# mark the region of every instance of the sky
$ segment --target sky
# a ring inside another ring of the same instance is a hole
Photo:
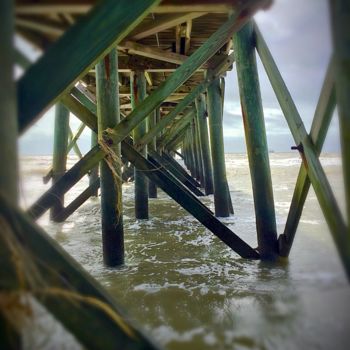
[[[309,131],[324,77],[331,54],[331,42],[327,0],[275,0],[271,8],[266,11],[260,11],[255,18],[291,94],[307,130]],[[290,147],[294,145],[289,129],[257,54],[260,86],[263,104],[269,151],[282,152],[290,151]],[[229,153],[236,152],[241,153],[246,151],[237,80],[237,74],[234,66],[232,71],[228,72],[226,78],[226,83],[224,113],[224,130],[225,152]],[[52,107],[39,121],[21,137],[19,142],[20,154],[25,155],[43,155],[52,154],[54,116],[54,111]],[[325,152],[339,152],[340,148],[339,143],[337,116],[335,112],[324,147]],[[90,142],[90,132],[85,130],[78,143],[82,151],[86,152],[89,148]],[[74,133],[80,123],[76,118],[71,117],[71,127]],[[26,46],[26,50],[33,58],[38,54]]]

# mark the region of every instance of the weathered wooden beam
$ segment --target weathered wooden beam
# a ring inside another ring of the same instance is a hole
[[[72,333],[79,342],[86,348],[92,348],[115,349],[117,343],[119,348],[128,349],[156,349],[155,345],[131,322],[114,298],[110,297],[92,277],[54,240],[47,234],[26,215],[4,198],[1,193],[0,198],[0,218],[8,224],[7,237],[11,236],[12,242],[16,242],[16,249],[23,253],[16,259],[25,259],[26,253],[35,268],[44,284],[31,289],[32,283],[27,283],[23,287],[23,278],[27,281],[28,276],[24,274],[18,275],[18,270],[14,269],[13,261],[7,261],[6,267],[1,269],[0,273],[2,282],[5,271],[12,271],[12,278],[6,279],[6,284],[2,287],[9,291],[21,291],[32,294],[68,331]],[[0,235],[1,247],[9,250],[8,243],[4,235]],[[13,250],[9,255],[13,260]],[[6,261],[2,260],[3,268]],[[28,261],[24,260],[23,267]],[[33,276],[29,276],[32,282]]]
[[[120,1],[116,4],[114,0],[106,0],[97,4],[91,12],[69,29],[65,33],[38,61],[29,68],[17,83],[19,127],[20,133],[24,132],[37,118],[63,94],[69,90],[77,79],[87,73],[89,69],[115,45],[119,43],[147,14],[160,0],[140,0],[132,2],[125,0]],[[56,73],[55,77],[48,86],[47,77]]]
[[[62,103],[57,103],[55,109],[55,121],[54,138],[53,153],[52,176],[52,183],[55,184],[64,174],[66,170],[67,152],[68,141],[69,127],[69,111]],[[50,218],[54,221],[58,213],[61,212],[64,206],[64,197],[62,194],[61,196],[57,196],[54,204],[51,208],[50,213]]]
[[[29,208],[28,213],[33,219],[37,219],[47,211],[55,202],[57,197],[65,193],[70,189],[85,175],[93,168],[97,165],[99,161],[103,159],[105,155],[103,151],[97,146],[91,150],[56,182],[51,188],[47,191]]]
[[[32,64],[31,60],[20,50],[17,48],[15,48],[14,51],[14,59],[15,63],[25,70]]]
[[[98,178],[99,174],[99,167],[97,166],[91,170],[89,177],[89,185],[92,186]],[[98,138],[96,133],[92,130],[91,131],[91,149],[95,147],[98,143]],[[98,195],[98,189],[95,190],[95,191],[91,196],[97,197]]]
[[[77,147],[77,142],[78,140],[85,128],[85,124],[83,123],[81,123],[78,128],[75,134],[74,135],[72,131],[71,128],[69,132],[71,136],[71,139],[68,145],[67,150],[67,154],[69,153],[74,146],[75,144]],[[78,147],[78,151],[77,149],[76,152],[78,155],[81,154],[81,153]]]
[[[151,181],[149,181],[148,184],[148,190],[149,198],[157,198],[157,187],[155,183]],[[157,109],[149,116],[149,129],[153,128],[156,124],[157,120],[157,110],[159,114],[159,109]],[[148,144],[148,153],[152,151],[155,152],[157,151],[157,144],[156,137],[154,137],[152,141]]]
[[[60,36],[64,33],[65,29],[62,25],[57,24],[57,22],[49,21],[46,19],[32,19],[16,18],[15,23],[17,28],[18,27],[28,29],[56,37]]]
[[[155,182],[158,186],[192,215],[215,235],[227,245],[241,256],[245,258],[255,259],[259,259],[259,254],[222,223],[212,215],[209,209],[203,207],[203,204],[199,202],[197,198],[193,195],[180,183],[173,177],[165,172],[162,168],[156,166],[140,155],[133,147],[126,143],[123,151],[128,158],[134,165],[134,166],[143,171],[149,179]]]
[[[95,195],[98,190],[100,186],[100,179],[96,178],[93,182],[89,184],[89,186],[70,203],[57,214],[55,218],[54,218],[56,222],[63,222],[91,197]]]
[[[10,0],[0,1],[0,66],[4,71],[1,73],[0,86],[0,162],[2,165],[0,169],[0,194],[6,198],[8,202],[15,206],[18,202],[18,161],[17,142],[18,132],[16,108],[16,94],[13,76],[15,58],[13,45],[14,29],[14,1]],[[22,342],[20,332],[15,328],[10,319],[6,317],[6,301],[4,306],[0,308],[0,331],[1,347],[11,349],[22,349]],[[7,281],[12,279],[11,275],[13,269],[8,269],[4,276],[0,276],[1,284],[1,293],[4,289],[4,285]],[[2,270],[6,269],[3,262],[5,259],[13,257],[6,251],[2,244],[0,250],[0,255]],[[1,237],[6,237],[7,233],[1,223]],[[16,318],[16,315],[11,316]]]
[[[69,143],[67,149],[67,155],[68,155],[70,151],[69,147],[73,148],[73,149],[75,153],[79,158],[80,159],[82,158],[82,154],[79,148],[77,143],[77,139],[75,139],[75,136],[72,131],[70,127],[69,130]],[[85,125],[84,126],[85,128]]]
[[[168,0],[163,2],[159,5],[152,9],[152,13],[160,14],[167,13],[186,13],[197,12],[220,13],[229,13],[240,9],[241,1],[239,0],[221,0],[219,4],[217,0],[192,0],[190,4],[187,0]],[[49,3],[32,4],[28,5],[26,2],[19,1],[15,9],[15,14],[28,15],[35,15],[64,13],[75,14],[84,14],[88,12],[96,2],[93,0],[74,0],[70,1],[54,0],[50,0]],[[252,12],[258,8],[266,8],[270,6],[271,2],[270,0],[260,0],[256,1],[249,1],[247,5],[247,12]]]
[[[191,123],[190,128],[190,133],[191,147],[191,151],[193,155],[194,164],[193,173],[194,178],[201,184],[202,187],[200,176],[200,166],[198,162],[198,157],[196,145],[195,132],[195,128],[194,119]]]
[[[281,76],[269,50],[261,34],[255,25],[255,34],[256,46],[261,59],[276,95],[293,136],[295,142],[298,146],[302,159],[307,170],[308,175],[317,197],[324,215],[347,273],[350,277],[350,240],[348,239],[347,228],[332,190],[324,171],[318,158],[317,153],[310,137],[307,133],[303,123],[290,94]]]
[[[168,143],[175,137],[176,137],[178,133],[184,129],[191,121],[194,117],[194,109],[192,108],[182,117],[175,122],[174,123],[170,129],[163,133],[163,134],[159,139],[158,143],[160,148],[162,148]]]
[[[207,117],[206,99],[205,95],[201,94],[195,99],[196,105],[196,114],[199,134],[199,138],[202,157],[204,176],[204,186],[206,195],[213,194],[213,176],[212,163],[210,149],[208,130]]]
[[[310,136],[315,147],[318,156],[322,149],[335,107],[336,101],[336,95],[334,83],[334,65],[330,62],[315,112],[310,132]],[[279,255],[286,257],[289,255],[294,239],[303,209],[311,183],[310,183],[305,166],[302,164],[300,168],[288,215],[283,235],[279,235]]]
[[[0,61],[0,66],[2,70],[0,82],[0,120],[1,124],[0,129],[0,162],[1,166],[0,175],[0,191],[11,199],[14,204],[18,199],[18,166],[17,143],[17,131],[18,127],[17,122],[16,99],[15,83],[13,79],[14,59],[13,41],[14,29],[14,15],[13,17],[14,3],[10,0],[6,0],[0,2],[0,40],[1,44]]]
[[[253,192],[256,223],[258,246],[259,252],[262,258],[272,260],[276,259],[278,252],[276,220],[270,167],[266,134],[257,67],[256,63],[255,48],[253,37],[253,23],[249,22],[238,32],[233,37],[234,41],[236,64],[243,120],[250,172]]]
[[[128,40],[118,45],[118,49],[132,55],[137,55],[158,60],[170,63],[177,64],[183,64],[187,60],[189,56],[182,54],[165,51],[161,49],[155,47],[151,47]],[[205,63],[202,68],[208,68]]]
[[[350,237],[350,109],[350,103],[349,99],[350,89],[350,31],[349,27],[350,9],[349,1],[344,0],[329,1],[331,14],[333,41],[336,80],[337,102],[339,117],[340,137],[342,153],[342,160],[343,176],[345,188],[345,196],[347,211],[348,233],[348,237]]]
[[[111,155],[104,160],[100,162],[101,213],[103,256],[105,265],[112,267],[120,265],[124,263],[124,237],[123,218],[122,195],[121,164],[114,161]],[[118,89],[117,50],[113,48],[110,53],[96,65],[96,87],[97,109],[98,131],[98,141],[103,143],[103,131],[107,128],[113,128],[120,122]],[[120,143],[111,146],[112,154],[120,159],[121,157],[121,148]]]
[[[169,152],[173,152],[173,151],[178,149],[179,145],[182,144],[188,129],[190,128],[190,124],[188,124],[177,136],[177,137],[167,144],[165,147]]]
[[[185,169],[174,159],[167,153],[165,152],[162,153],[162,158],[166,160],[170,167],[174,168],[178,174],[179,173],[183,175],[188,181],[192,183],[192,185],[198,188],[200,187],[200,185],[193,177],[189,175]]]
[[[153,21],[144,24],[142,23],[134,30],[129,34],[127,38],[131,40],[137,41],[160,32],[176,26],[177,25],[185,22],[202,16],[206,14],[206,12],[193,12],[188,13],[184,12],[185,13],[180,13],[164,15],[161,17],[156,17]]]
[[[145,144],[149,143],[154,136],[158,134],[174,120],[178,114],[182,112],[190,103],[192,103],[199,94],[205,92],[205,91],[213,79],[227,69],[232,64],[235,56],[231,55],[224,58],[217,66],[212,72],[213,76],[208,76],[203,83],[200,84],[196,87],[180,101],[174,109],[165,117],[158,122],[155,127],[150,130],[139,142],[141,144]]]
[[[149,219],[148,206],[148,179],[140,170],[135,167],[134,175],[134,179],[135,203],[135,219]],[[130,78],[130,84],[132,92],[131,99],[134,111],[142,102],[146,97],[146,82],[143,70],[138,72],[133,72]],[[142,122],[137,125],[133,131],[133,135],[134,143],[138,143],[140,139],[144,136],[147,131],[147,121],[145,118]],[[145,145],[141,148],[140,153],[145,157],[147,157],[147,145]]]
[[[197,196],[204,196],[204,195],[193,182],[193,179],[187,174],[178,169],[177,167],[173,165],[173,163],[169,161],[169,159],[164,157],[165,153],[161,155],[153,151],[149,151],[149,157],[153,162],[155,161],[160,165],[158,166],[162,166],[169,172],[185,186],[194,194]]]
[[[212,159],[213,173],[214,197],[215,215],[219,217],[226,217],[230,216],[229,199],[227,189],[227,184],[224,147],[223,136],[222,113],[222,109],[220,85],[220,79],[216,78],[207,90],[207,102],[209,117],[209,121],[210,143]]]
[[[195,132],[193,136],[194,138],[197,157],[198,158],[199,170],[200,179],[201,187],[205,188],[205,181],[204,166],[203,162],[201,146],[200,141],[199,129],[197,117],[193,119],[194,125],[194,130]]]

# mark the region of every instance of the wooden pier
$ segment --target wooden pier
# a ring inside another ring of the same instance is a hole
[[[149,220],[148,203],[150,197],[156,201],[158,188],[167,194],[242,258],[274,261],[289,255],[310,185],[314,189],[348,277],[350,277],[350,128],[349,95],[350,91],[349,2],[345,0],[330,1],[334,50],[324,82],[310,132],[306,128],[260,31],[252,18],[257,11],[268,10],[271,0],[104,0],[100,1],[84,0],[1,0],[0,5],[0,65],[2,69],[0,84],[0,222],[1,295],[9,296],[19,291],[30,294],[41,303],[87,348],[119,349],[157,349],[152,341],[127,318],[126,314],[103,289],[34,222],[49,210],[51,220],[61,222],[65,220],[91,197],[100,195],[101,206],[103,254],[105,266],[114,267],[124,264],[124,240],[122,183],[131,179],[135,182],[135,220]],[[226,72],[235,69],[237,73],[254,202],[258,248],[252,248],[218,219],[235,214],[226,176],[223,135],[223,110],[224,96]],[[258,54],[262,62],[287,122],[302,161],[284,232],[278,236],[266,133],[256,60]],[[44,179],[45,183],[51,180],[51,187],[25,212],[19,209],[18,188],[18,160],[17,141],[48,109],[55,105],[55,121],[52,167]],[[337,104],[339,113],[347,218],[343,217],[319,159],[334,109]],[[10,350],[20,347],[19,331],[0,310],[0,335]],[[43,52],[42,56],[34,63],[12,45],[16,34]],[[64,195],[88,173],[89,185],[70,205],[65,205]],[[76,143],[85,127],[91,129],[91,150],[83,155]],[[66,165],[67,155],[72,149],[80,160],[67,171]],[[70,112],[80,120],[81,125],[74,135],[69,125]],[[214,213],[201,202],[200,197],[213,195],[215,207]],[[45,281],[45,285],[35,286],[29,276],[32,270]],[[21,66],[25,73],[15,82],[12,73],[15,65]],[[17,267],[14,263],[14,255],[24,260]],[[183,159],[184,167],[175,159],[175,154]]]

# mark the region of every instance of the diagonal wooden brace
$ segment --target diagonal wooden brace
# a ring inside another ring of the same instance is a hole
[[[309,178],[313,187],[339,253],[348,276],[350,277],[350,241],[347,232],[347,228],[332,190],[324,171],[318,158],[315,146],[311,138],[307,133],[303,123],[290,94],[281,76],[270,52],[261,34],[255,25],[255,33],[256,47],[280,105],[293,136],[295,142],[299,147],[301,156]]]
[[[334,68],[331,63],[328,68],[327,73],[321,92],[311,128],[310,136],[315,146],[317,154],[318,156],[320,154],[332,117],[336,102],[334,82]],[[304,164],[302,164],[300,168],[287,220],[284,232],[279,238],[279,251],[280,255],[286,257],[289,255],[294,239],[305,201],[311,184]]]

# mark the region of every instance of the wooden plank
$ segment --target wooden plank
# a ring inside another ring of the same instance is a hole
[[[336,101],[336,96],[334,82],[334,65],[330,62],[327,72],[316,108],[310,133],[310,136],[315,147],[318,156],[322,149],[335,107]],[[307,195],[311,184],[307,174],[307,170],[302,162],[299,172],[288,215],[285,227],[284,232],[279,238],[279,255],[286,257],[289,255],[294,239]]]
[[[16,247],[21,252],[19,260],[28,254],[30,263],[34,265],[45,284],[32,287],[32,283],[27,283],[23,287],[23,279],[25,275],[18,276],[18,271],[13,271],[13,260],[3,260],[0,277],[3,282],[7,271],[12,272],[13,277],[7,280],[2,290],[15,291],[22,290],[31,294],[70,332],[86,348],[116,349],[116,344],[122,349],[156,349],[156,347],[126,316],[125,312],[86,271],[47,234],[26,215],[4,198],[1,193],[0,198],[0,217],[2,221],[2,228],[5,221],[9,227],[7,234],[11,236],[12,241],[17,243]],[[8,243],[4,235],[0,235],[1,250],[8,248]],[[13,259],[13,251],[7,255]],[[26,264],[28,260],[22,260]],[[33,276],[29,276],[32,281]]]
[[[132,55],[137,55],[158,60],[163,61],[168,63],[179,64],[183,64],[188,58],[188,56],[163,50],[156,47],[152,47],[141,44],[128,40],[118,45],[118,49]],[[208,67],[205,63],[202,68],[204,69]]]
[[[244,128],[249,165],[253,192],[257,234],[258,248],[262,259],[267,260],[276,260],[278,252],[277,232],[272,183],[267,141],[262,102],[261,97],[253,36],[253,23],[249,22],[238,32],[233,37],[235,52],[236,64]]]
[[[87,73],[89,69],[115,45],[119,43],[147,14],[160,0],[140,0],[131,2],[127,0],[116,1],[112,0],[106,0],[98,3],[90,13],[65,32],[63,36],[51,46],[41,58],[27,70],[17,83],[19,127],[20,133],[24,132],[33,122],[63,94],[69,90],[77,79]],[[47,79],[50,75],[56,77],[47,85]]]
[[[57,22],[49,21],[41,19],[30,19],[16,18],[15,23],[17,28],[18,27],[28,29],[42,33],[46,35],[49,35],[55,37],[55,38],[60,36],[64,33],[65,29],[62,25],[58,25]]]
[[[261,34],[255,25],[255,32],[256,46],[266,71],[291,131],[296,144],[299,145],[300,152],[310,180],[313,187],[326,220],[331,232],[337,248],[348,276],[350,276],[350,243],[347,232],[347,228],[327,178],[318,158],[315,147],[306,131],[300,116],[288,90],[284,82]]]
[[[176,26],[177,25],[185,22],[202,16],[206,14],[206,12],[193,12],[187,13],[183,12],[185,13],[180,13],[164,15],[161,17],[156,17],[153,21],[144,24],[142,23],[134,30],[128,35],[127,39],[137,41],[160,32]]]
[[[198,203],[198,199],[194,196],[182,185],[172,177],[163,172],[164,170],[156,166],[140,155],[133,147],[126,143],[125,143],[123,152],[134,166],[143,171],[148,178],[153,181],[165,192],[185,209],[222,241],[242,257],[252,259],[259,259],[259,254],[211,214],[210,210],[204,208],[202,203]]]

